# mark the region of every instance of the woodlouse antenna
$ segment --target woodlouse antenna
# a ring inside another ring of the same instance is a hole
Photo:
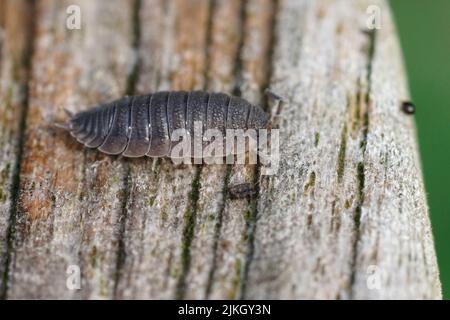
[[[279,124],[280,115],[283,107],[287,100],[280,95],[276,93],[269,88],[266,88],[264,92],[273,102],[271,109],[272,116],[272,120],[269,126],[270,128],[271,129],[278,126]]]
[[[284,101],[285,99],[281,96],[273,91],[272,89],[268,88],[267,87],[264,91],[264,92],[266,95],[274,100],[279,101]]]

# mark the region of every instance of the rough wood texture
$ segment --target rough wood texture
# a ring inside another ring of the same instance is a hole
[[[29,56],[31,48],[32,13],[33,7],[30,1],[0,1],[0,298],[6,290],[5,283],[7,266],[9,262],[9,252],[11,228],[14,223],[11,219],[11,215],[17,195],[16,188],[18,177],[18,163],[20,159],[20,151],[22,142],[21,135],[23,128],[23,121],[27,103]]]
[[[39,1],[35,6],[22,2],[0,0],[1,102],[11,99],[11,89],[20,92],[9,104],[1,103],[0,146],[1,150],[0,281],[2,298],[116,298],[120,299],[141,298],[330,298],[352,299],[370,298],[441,298],[441,291],[416,144],[413,118],[400,112],[399,103],[409,97],[396,35],[386,3],[382,0],[326,1],[293,0],[205,1],[196,0],[88,1]],[[63,107],[78,110],[128,94],[137,94],[166,89],[203,89],[235,93],[261,105],[274,115],[262,92],[269,86],[288,100],[275,119],[279,123],[281,160],[277,175],[262,177],[259,165],[173,165],[169,159],[121,159],[86,150],[50,125],[56,120],[64,118]],[[254,183],[258,194],[254,199],[230,200],[227,187],[242,182]],[[366,7],[377,3],[382,9],[382,29],[365,33]],[[66,29],[67,5],[79,4],[82,15],[82,30]],[[68,290],[66,269],[73,264],[81,269],[81,290]],[[17,41],[19,32],[33,42],[32,57],[26,40]],[[13,62],[20,56],[31,58],[31,64]],[[20,12],[9,20],[8,10]],[[15,24],[18,18],[30,23]]]

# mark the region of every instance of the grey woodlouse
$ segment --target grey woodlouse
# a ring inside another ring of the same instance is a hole
[[[81,143],[90,148],[98,148],[101,152],[114,155],[121,154],[127,157],[140,157],[144,156],[157,157],[169,156],[172,146],[178,142],[171,141],[171,133],[177,129],[186,129],[192,135],[195,120],[203,123],[203,130],[210,129],[219,129],[224,135],[227,129],[260,129],[268,127],[268,117],[262,109],[241,98],[222,93],[210,93],[203,91],[161,91],[155,93],[139,96],[129,96],[74,114],[69,113],[70,118],[63,127]]]

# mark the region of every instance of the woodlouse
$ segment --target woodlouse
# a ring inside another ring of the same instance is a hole
[[[177,129],[185,129],[192,136],[194,122],[201,121],[204,130],[209,129],[219,129],[224,135],[227,129],[257,129],[266,128],[268,124],[268,117],[262,109],[241,98],[222,93],[210,93],[203,91],[162,91],[151,94],[139,96],[128,96],[75,114],[71,114],[67,124],[63,125],[78,141],[91,148],[95,148],[107,154],[121,154],[127,157],[141,157],[146,155],[152,157],[162,157],[169,156],[171,149],[175,142],[171,141],[172,132]]]

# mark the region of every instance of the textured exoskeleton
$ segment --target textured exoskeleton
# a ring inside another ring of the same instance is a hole
[[[71,116],[66,127],[69,131],[78,141],[91,148],[97,148],[101,151],[108,154],[121,154],[127,157],[140,157],[145,155],[153,157],[160,157],[169,156],[174,142],[170,139],[175,129],[185,129],[191,134],[194,129],[194,122],[201,121],[204,130],[209,129],[219,129],[224,135],[227,129],[257,129],[266,128],[268,124],[268,117],[261,108],[253,105],[241,98],[222,93],[210,93],[202,91],[162,91],[151,94],[139,96],[130,96],[80,112]]]

